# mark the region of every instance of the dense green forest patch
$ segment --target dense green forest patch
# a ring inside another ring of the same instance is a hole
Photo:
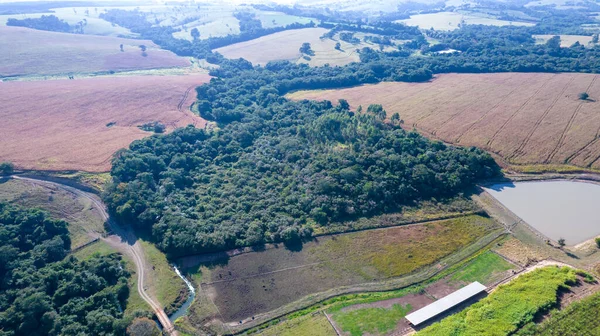
[[[472,148],[457,148],[430,141],[414,132],[408,132],[395,125],[384,123],[382,114],[355,114],[345,109],[332,107],[330,103],[292,102],[267,95],[266,100],[260,99],[247,108],[238,106],[243,112],[243,121],[222,124],[221,129],[213,132],[187,127],[161,137],[153,137],[132,143],[129,150],[121,152],[114,161],[111,173],[114,179],[105,197],[108,206],[119,219],[136,223],[138,228],[151,232],[159,247],[171,255],[199,253],[241,246],[283,241],[293,244],[309,237],[316,227],[351,219],[401,211],[402,207],[421,200],[451,198],[473,186],[478,181],[499,175],[499,168],[488,154]]]
[[[561,288],[567,288],[577,281],[577,271],[568,267],[547,266],[522,275],[505,285],[501,286],[485,298],[475,304],[420,331],[417,335],[509,335],[522,326],[532,321],[538,313],[547,311],[556,304],[558,292]]]
[[[39,210],[24,209],[0,202],[0,295],[0,324],[3,328],[0,332],[3,336],[18,335],[71,335],[92,334],[97,335],[124,334],[127,326],[131,320],[123,318],[123,310],[130,291],[126,283],[129,274],[123,267],[123,263],[120,256],[116,254],[94,256],[82,262],[73,257],[66,257],[71,245],[66,221],[49,219],[47,214]]]

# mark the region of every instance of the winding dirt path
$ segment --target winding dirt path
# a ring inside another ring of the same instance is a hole
[[[136,266],[138,275],[137,288],[138,292],[144,301],[148,303],[153,310],[162,326],[164,331],[173,336],[178,336],[178,334],[161,305],[154,299],[147,294],[144,287],[145,275],[144,271],[145,267],[145,262],[143,248],[132,231],[121,227],[114,222],[110,217],[103,202],[96,195],[79,189],[75,187],[51,181],[29,177],[11,176],[14,179],[21,180],[40,185],[52,185],[90,200],[94,208],[96,208],[102,217],[108,224],[113,234],[106,237],[101,236],[95,232],[89,232],[90,235],[101,239],[122,253],[130,256]]]

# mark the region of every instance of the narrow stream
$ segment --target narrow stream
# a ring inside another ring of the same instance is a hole
[[[170,316],[169,315],[169,319],[173,322],[178,318],[186,315],[189,307],[193,301],[195,297],[195,290],[191,282],[182,275],[178,268],[174,265],[173,266],[174,270],[177,275],[183,280],[188,287],[190,293],[188,298],[182,306]]]

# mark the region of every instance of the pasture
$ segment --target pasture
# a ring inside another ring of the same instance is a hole
[[[81,246],[93,240],[94,236],[98,236],[104,232],[104,221],[100,213],[97,212],[89,199],[77,195],[51,185],[43,185],[35,184],[22,180],[9,179],[9,180],[0,179],[0,201],[12,203],[29,208],[37,208],[42,209],[48,212],[52,218],[66,220],[69,224],[68,229],[72,241],[71,245],[73,249]]]
[[[389,116],[398,111],[407,129],[415,128],[426,135],[451,143],[466,146],[475,146],[497,154],[507,162],[514,165],[567,165],[598,169],[600,164],[600,116],[597,112],[599,104],[596,100],[600,98],[600,82],[597,75],[586,74],[499,73],[495,74],[444,74],[427,83],[383,83],[336,90],[303,91],[287,94],[289,98],[297,100],[303,99],[328,100],[335,102],[341,98],[347,99],[353,109],[375,103],[383,105]],[[580,92],[588,92],[591,99],[579,100]]]
[[[206,293],[216,305],[224,322],[237,321],[283,306],[308,295],[343,286],[350,286],[368,282],[380,281],[409,274],[437,262],[441,259],[473,243],[485,235],[494,231],[496,227],[492,220],[478,216],[469,216],[455,219],[405,226],[320,237],[308,243],[299,251],[291,251],[281,245],[268,248],[263,251],[244,253],[224,259],[217,259],[207,263],[202,258],[186,257],[179,262],[196,281],[201,283],[202,292]],[[212,317],[208,316],[193,316],[194,320],[199,321]]]
[[[103,8],[98,9],[94,7],[69,7],[67,8],[57,8],[50,10],[53,12],[43,13],[13,14],[11,15],[0,15],[0,25],[4,26],[9,18],[13,18],[21,20],[27,18],[38,18],[44,15],[54,15],[63,20],[72,26],[76,26],[81,22],[83,22],[83,34],[90,35],[94,35],[120,37],[136,37],[138,34],[133,33],[128,29],[117,25],[113,25],[109,22],[99,18],[99,14]]]
[[[561,40],[561,47],[569,47],[578,42],[584,46],[588,47],[592,47],[595,45],[591,43],[592,39],[592,36],[574,35],[559,35]],[[543,44],[547,42],[551,38],[556,35],[532,35],[538,44]]]
[[[206,75],[189,75],[185,76],[138,76],[93,78],[69,80],[19,81],[0,83],[2,109],[0,115],[3,121],[3,130],[0,134],[0,161],[12,161],[18,168],[42,170],[81,170],[91,172],[109,171],[112,155],[121,148],[127,147],[132,141],[153,134],[137,128],[144,123],[159,122],[165,125],[167,131],[190,124],[203,128],[205,121],[190,111],[189,107],[195,99],[194,88],[208,81],[210,77]]]
[[[332,38],[319,38],[329,30],[322,28],[303,28],[305,29],[289,30],[268,35],[252,40],[231,45],[214,50],[231,59],[244,58],[256,65],[264,65],[270,61],[283,60],[300,63],[305,63],[311,66],[321,66],[326,64],[342,66],[360,60],[358,50],[365,47],[378,48],[378,45],[362,41],[365,34],[356,33],[355,36],[361,39],[361,43],[353,44],[340,40],[337,35]],[[314,54],[306,59],[298,50],[304,42],[310,43]],[[336,43],[340,43],[340,50],[335,49]],[[386,50],[396,49],[387,45]]]
[[[461,24],[474,25],[508,26],[532,26],[535,24],[523,22],[499,20],[489,16],[478,16],[474,14],[465,14],[457,12],[441,12],[437,13],[412,15],[409,19],[399,20],[396,22],[400,22],[410,26],[417,26],[422,29],[447,30],[451,30],[458,29]]]
[[[185,67],[190,65],[189,59],[177,56],[171,52],[162,50],[151,41],[126,39],[106,36],[93,36],[43,31],[19,27],[12,27],[0,26],[0,50],[5,50],[0,55],[0,78],[5,77],[34,75],[85,74],[101,72],[178,67]],[[139,45],[146,45],[145,57]],[[122,43],[124,51],[119,51]]]

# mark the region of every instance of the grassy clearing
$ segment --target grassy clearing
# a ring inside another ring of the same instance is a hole
[[[324,292],[336,288],[386,280],[404,276],[427,266],[434,265],[437,261],[466,247],[485,235],[494,231],[498,228],[491,219],[475,215],[418,225],[404,226],[321,237],[304,245],[302,251],[290,251],[281,246],[258,252],[244,253],[228,259],[191,268],[192,259],[186,259],[183,264],[188,266],[187,272],[196,283],[202,283],[203,290],[214,294],[214,301],[225,321],[237,321],[287,305],[311,294]],[[191,318],[196,324],[211,318],[214,310],[196,306],[201,305],[202,300],[197,300],[193,305]],[[375,301],[385,299],[378,297]]]
[[[486,251],[469,262],[464,268],[459,270],[451,276],[451,281],[460,281],[466,283],[476,281],[483,283],[489,283],[495,279],[498,274],[514,268],[512,264],[506,261],[498,255],[490,251]]]
[[[142,299],[137,290],[137,274],[136,267],[132,260],[129,259],[129,256],[124,256],[123,260],[124,260],[127,269],[131,275],[128,282],[129,288],[129,297],[127,301],[127,305],[125,311],[125,315],[129,315],[137,312],[152,313],[151,309],[143,299]],[[86,260],[95,255],[106,255],[119,252],[103,241],[99,241],[80,250],[73,254],[77,258],[81,260]]]
[[[508,284],[501,286],[491,294],[477,303],[420,331],[417,335],[508,335],[514,332],[521,326],[532,321],[537,313],[549,310],[557,301],[557,293],[559,289],[575,283],[577,276],[575,270],[567,267],[548,266],[520,276]]]
[[[92,240],[88,232],[91,231],[99,233],[104,233],[104,222],[100,214],[96,212],[89,200],[75,195],[53,186],[46,186],[34,185],[25,181],[15,180],[0,180],[0,201],[5,201],[23,206],[29,208],[38,208],[49,212],[52,218],[66,220],[69,224],[68,228],[72,242],[70,246],[74,249]]]
[[[480,16],[455,12],[441,12],[437,13],[413,15],[408,19],[398,21],[410,26],[418,26],[423,29],[428,29],[432,28],[436,30],[451,30],[458,29],[462,23],[476,25],[509,26],[507,25],[518,26],[534,26],[530,23],[511,21],[499,20],[489,16]]]
[[[182,279],[175,274],[164,254],[160,251],[152,244],[140,239],[140,243],[143,247],[146,259],[153,268],[149,270],[150,274],[148,283],[148,287],[153,289],[159,302],[163,304],[167,314],[171,313],[184,302],[187,297],[187,288]]]
[[[383,334],[392,330],[395,328],[399,320],[403,318],[411,309],[410,305],[403,306],[399,304],[394,304],[391,309],[381,308],[363,308],[344,312],[340,312],[333,315],[334,319],[343,331],[350,333],[351,336],[361,336],[365,334],[374,335]]]
[[[600,293],[597,293],[580,301],[575,302],[566,308],[551,315],[549,319],[538,325],[530,324],[516,334],[520,336],[534,336],[532,335],[547,336],[580,335],[600,335]]]
[[[323,314],[316,314],[292,320],[285,321],[271,328],[266,329],[255,335],[263,336],[335,336],[336,332]]]

